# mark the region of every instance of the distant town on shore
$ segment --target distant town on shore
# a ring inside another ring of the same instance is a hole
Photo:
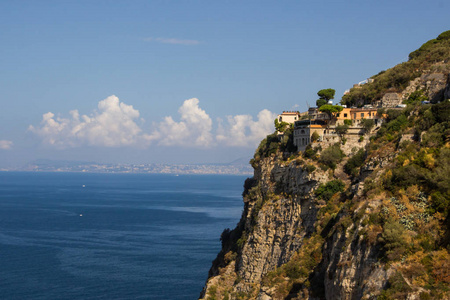
[[[38,172],[74,172],[97,173],[121,173],[150,174],[186,174],[211,175],[215,174],[220,175],[249,175],[253,174],[253,169],[248,163],[248,159],[243,158],[230,163],[218,164],[123,164],[103,163],[76,161],[39,160],[34,161],[20,167],[2,168],[0,171]]]

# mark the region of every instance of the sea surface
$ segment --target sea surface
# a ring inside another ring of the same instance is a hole
[[[220,235],[224,228],[234,228],[242,212],[243,205],[241,198],[245,176],[121,174],[52,173],[0,172],[0,299],[197,299],[205,282],[212,261],[220,250]]]

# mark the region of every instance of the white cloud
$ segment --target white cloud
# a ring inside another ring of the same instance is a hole
[[[171,116],[166,116],[162,121],[154,123],[154,128],[151,134],[145,133],[138,124],[140,113],[130,105],[120,102],[116,96],[111,96],[98,103],[98,110],[90,115],[80,115],[77,110],[71,110],[69,118],[60,117],[51,112],[43,114],[40,126],[29,126],[29,130],[41,138],[43,143],[59,148],[70,148],[83,146],[116,147],[129,146],[148,147],[152,142],[162,146],[197,147],[255,147],[267,135],[274,131],[273,121],[277,115],[265,109],[259,112],[256,120],[250,115],[227,116],[225,121],[218,119],[217,131],[213,132],[213,122],[209,115],[199,105],[199,100],[195,98],[185,100],[178,110],[180,119],[176,120]],[[2,149],[10,146],[6,142]]]
[[[61,148],[72,147],[76,147],[84,145],[113,147],[126,146],[140,146],[148,144],[151,138],[147,135],[142,133],[141,127],[134,121],[139,118],[139,111],[133,108],[133,106],[120,102],[116,96],[111,96],[99,102],[98,107],[98,111],[94,112],[91,116],[85,115],[80,116],[78,111],[74,110],[70,112],[71,118],[66,118],[56,117],[52,112],[44,113],[40,127],[29,126],[29,130],[42,138],[44,144],[52,145]]]
[[[227,146],[256,147],[261,140],[274,131],[274,120],[277,115],[266,109],[264,109],[258,113],[257,120],[254,121],[252,116],[248,115],[227,116],[227,124],[224,125],[222,120],[219,120],[219,126],[216,137],[218,142],[222,143]]]
[[[0,140],[0,150],[8,150],[12,148],[13,144],[13,142],[12,141],[4,140]]]
[[[152,139],[158,140],[158,145],[171,146],[175,146],[175,145],[192,147],[193,146],[207,147],[212,146],[213,139],[211,131],[212,131],[212,121],[208,114],[204,110],[199,107],[199,101],[196,97],[185,101],[178,111],[181,116],[179,122],[176,122],[171,116],[165,117],[163,121],[158,124],[156,129],[152,134]]]
[[[174,38],[157,38],[147,37],[149,38],[145,38],[142,40],[149,42],[156,42],[165,44],[169,44],[186,45],[188,46],[197,45],[201,43],[197,40],[180,39]]]

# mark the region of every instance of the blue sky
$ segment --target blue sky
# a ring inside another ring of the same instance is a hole
[[[270,132],[273,115],[285,110],[304,110],[315,103],[317,91],[323,88],[335,88],[338,101],[343,92],[353,84],[407,59],[409,53],[450,27],[445,12],[450,11],[448,1],[0,1],[0,10],[0,167],[21,164],[40,158],[86,160],[105,162],[159,162],[176,163],[227,162],[242,157],[250,157],[262,136]],[[69,112],[76,110],[78,115]]]

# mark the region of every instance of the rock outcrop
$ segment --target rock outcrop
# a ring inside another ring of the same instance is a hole
[[[450,79],[450,74],[444,72],[440,73],[428,71],[424,74],[417,78],[411,81],[407,88],[401,93],[401,99],[406,100],[410,94],[418,90],[422,90],[431,102],[436,103],[445,99],[450,99],[450,91],[449,87]]]

